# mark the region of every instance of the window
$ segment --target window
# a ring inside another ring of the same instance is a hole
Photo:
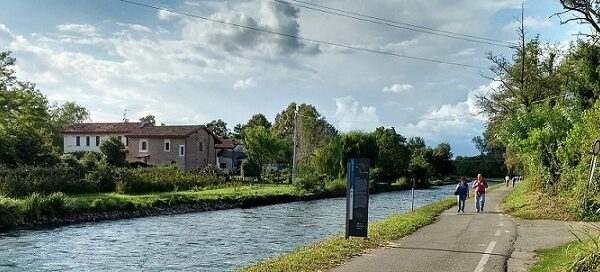
[[[96,139],[95,145],[98,146],[100,145],[100,136],[97,136],[95,137]]]
[[[122,136],[119,136],[117,137],[120,142],[122,142]]]
[[[164,142],[164,151],[166,152],[170,152],[170,139],[165,139]]]
[[[139,152],[147,152],[148,150],[148,140],[146,139],[140,139],[139,144]]]
[[[181,157],[185,156],[185,145],[179,145],[179,156]]]
[[[81,146],[81,141],[80,136],[76,136],[76,146]]]
[[[125,146],[128,146],[128,139],[126,136],[125,141]]]
[[[201,140],[199,143],[199,151],[201,151],[202,153],[203,149],[203,143]]]
[[[90,136],[86,136],[86,146],[90,146]]]

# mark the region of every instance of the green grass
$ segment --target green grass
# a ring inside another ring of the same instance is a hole
[[[23,198],[10,198],[0,197],[0,229],[9,229],[19,225],[36,224],[42,224],[49,219],[73,218],[81,214],[120,211],[132,211],[148,209],[158,207],[169,207],[187,204],[232,204],[236,206],[248,206],[266,204],[295,198],[302,194],[292,185],[255,185],[253,186],[231,187],[227,188],[197,191],[164,192],[160,193],[135,195],[112,193],[102,193],[71,195],[66,195],[59,193],[44,196],[36,194]]]
[[[353,257],[362,253],[369,249],[379,247],[412,233],[424,226],[431,224],[436,220],[438,215],[456,204],[456,200],[453,196],[446,199],[429,204],[410,212],[401,214],[397,214],[369,225],[369,239],[355,238],[345,240],[343,235],[338,235],[299,249],[287,254],[261,262],[255,265],[244,268],[242,271],[317,271],[329,269],[334,267]]]
[[[538,261],[534,266],[530,268],[529,272],[548,272],[567,271],[567,269],[576,257],[577,253],[577,248],[582,246],[578,241],[574,241],[564,245],[550,249],[542,250],[538,252]]]
[[[572,198],[548,195],[532,189],[530,181],[526,180],[514,188],[503,200],[501,206],[504,211],[512,216],[530,220],[539,219],[570,221],[580,220],[580,217],[575,207],[577,205]]]

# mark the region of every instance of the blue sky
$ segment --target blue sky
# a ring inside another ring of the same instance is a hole
[[[480,75],[487,70],[459,67],[355,51],[274,36],[132,5],[114,0],[90,1],[5,1],[0,12],[0,51],[10,50],[17,59],[17,74],[20,79],[34,82],[52,102],[74,101],[91,110],[92,121],[120,121],[126,108],[128,118],[134,120],[149,114],[156,115],[157,121],[169,124],[200,124],[221,118],[232,128],[260,111],[271,120],[291,102],[312,104],[341,131],[358,129],[370,131],[379,126],[394,127],[405,137],[422,136],[432,146],[442,142],[451,143],[454,155],[473,155],[477,153],[470,139],[484,131],[484,117],[476,116],[475,95],[487,92],[493,85]],[[488,67],[485,52],[511,54],[507,48],[397,29],[277,3],[271,0],[239,1],[170,1],[138,0],[143,3],[165,7],[170,9],[289,34],[400,54]],[[424,26],[507,41],[516,40],[513,17],[520,16],[520,1],[506,0],[468,1],[362,1],[328,0],[317,2],[332,7]],[[529,37],[539,34],[542,41],[568,43],[580,29],[578,25],[560,25],[558,18],[549,16],[561,10],[558,0],[525,1],[525,22]]]

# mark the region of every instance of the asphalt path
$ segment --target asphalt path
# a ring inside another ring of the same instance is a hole
[[[405,271],[409,272],[424,271],[438,272],[443,271],[472,271],[476,272],[489,271],[507,271],[507,263],[513,251],[513,247],[517,234],[517,228],[513,219],[500,213],[499,202],[513,187],[501,187],[501,188],[487,192],[484,212],[476,214],[473,199],[468,199],[464,213],[457,213],[456,206],[444,212],[436,222],[419,230],[413,234],[403,238],[392,244],[372,250],[366,254],[353,258],[346,263],[333,269],[332,271],[392,271],[396,272]]]

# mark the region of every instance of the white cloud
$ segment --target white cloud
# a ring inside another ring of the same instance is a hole
[[[469,93],[466,100],[453,104],[445,104],[437,108],[433,108],[427,113],[421,117],[419,121],[406,125],[402,130],[414,136],[421,136],[429,140],[437,142],[446,141],[450,138],[463,138],[467,137],[469,139],[482,133],[483,125],[487,118],[480,110],[477,105],[478,96],[487,95],[498,87],[498,82],[491,82],[490,84],[481,86]]]
[[[242,79],[238,80],[234,83],[233,88],[238,89],[244,89],[256,87],[256,83],[253,77],[250,77],[244,80],[245,79]]]
[[[151,29],[145,26],[137,24],[131,24],[121,23],[117,23],[117,25],[128,28],[129,29],[134,31],[145,32],[151,32]]]
[[[162,20],[169,21],[171,18],[176,16],[176,14],[166,11],[161,9],[160,11],[159,9],[157,15],[160,20]]]
[[[398,93],[402,93],[413,89],[413,86],[408,84],[393,84],[393,85],[386,87],[385,87],[381,90],[384,92]]]
[[[543,19],[538,19],[531,16],[528,16],[524,18],[523,23],[524,26],[527,30],[527,28],[538,29],[550,27],[552,26],[552,22],[547,18]],[[503,30],[512,31],[516,30],[517,28],[521,26],[521,24],[520,23],[516,21],[512,21],[512,22],[508,24],[503,27]]]
[[[58,30],[65,32],[70,32],[87,35],[92,35],[96,33],[96,29],[94,26],[87,24],[63,24],[57,26]]]
[[[360,107],[358,102],[351,95],[344,97],[335,98],[336,110],[334,117],[338,124],[338,128],[343,131],[356,130],[372,130],[379,125],[380,121],[376,111],[376,108],[371,106],[364,106]]]

